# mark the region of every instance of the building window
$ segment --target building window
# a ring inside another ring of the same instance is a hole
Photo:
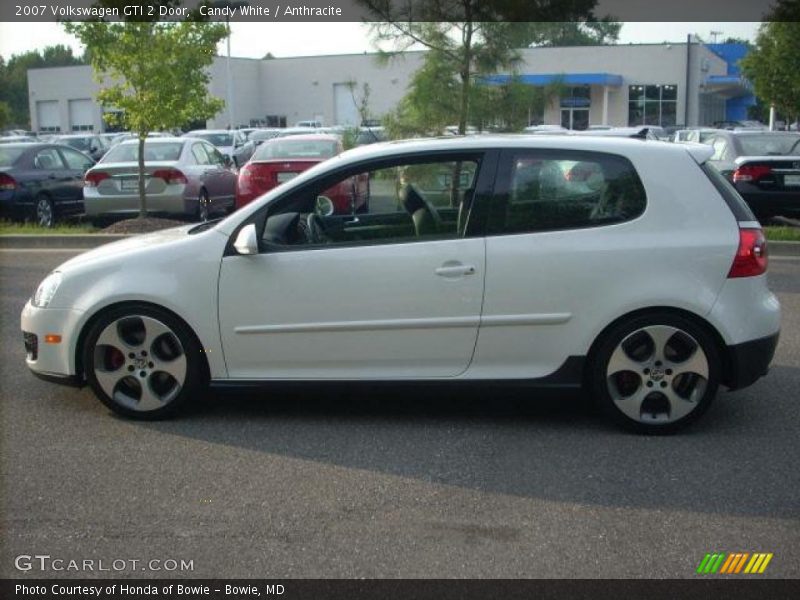
[[[647,125],[660,126],[676,126],[677,108],[677,85],[669,84],[667,85],[635,85],[629,86],[629,115],[628,122],[629,126]]]

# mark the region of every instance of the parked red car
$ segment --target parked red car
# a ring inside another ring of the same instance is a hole
[[[258,147],[250,160],[239,171],[236,194],[236,207],[240,208],[265,193],[313,166],[342,152],[343,148],[341,141],[337,136],[326,134],[305,134],[267,140]],[[369,184],[367,176],[355,176],[325,191],[318,199],[318,209],[323,215],[338,214],[347,214],[365,210],[368,197],[367,189]]]

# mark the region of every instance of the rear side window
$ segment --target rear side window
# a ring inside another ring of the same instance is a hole
[[[508,151],[501,162],[497,191],[490,212],[488,234],[507,234],[589,227],[622,222],[636,218],[643,213],[646,205],[645,190],[632,164],[624,157],[602,153],[565,151]]]
[[[741,196],[730,182],[712,165],[705,163],[700,167],[723,198],[738,222],[756,221],[756,218]]]

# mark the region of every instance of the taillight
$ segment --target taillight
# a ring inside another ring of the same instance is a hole
[[[84,187],[96,187],[104,180],[110,178],[110,176],[108,173],[100,171],[91,171],[86,174],[84,181]]]
[[[154,171],[152,176],[164,180],[167,185],[182,183],[183,184],[189,183],[186,177],[180,170],[173,168],[167,168],[165,169],[159,169]]]
[[[273,174],[270,167],[261,163],[255,163],[249,162],[240,168],[237,179],[235,203],[236,207],[239,208],[247,204],[276,185]]]
[[[765,177],[772,175],[772,167],[765,165],[742,165],[734,171],[733,176],[734,183],[743,182],[756,182]]]
[[[0,191],[13,191],[17,188],[17,183],[14,178],[9,175],[5,173],[0,173]]]
[[[739,230],[740,236],[738,248],[729,273],[728,278],[748,277],[762,275],[767,271],[768,259],[767,243],[761,228],[743,228]]]

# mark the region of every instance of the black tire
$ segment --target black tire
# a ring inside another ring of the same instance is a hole
[[[718,345],[708,331],[693,320],[670,312],[653,312],[619,323],[603,335],[593,353],[589,367],[589,383],[595,402],[617,424],[631,431],[646,434],[669,434],[679,431],[701,417],[709,408],[718,390],[721,374],[721,359]],[[652,332],[665,341],[662,355],[675,359],[659,361],[655,351],[649,353],[648,344],[656,345]],[[641,367],[638,372],[622,367],[631,358],[630,364]],[[705,364],[697,352],[698,348],[704,354]],[[644,400],[637,407],[636,400],[643,396]],[[646,357],[642,362],[632,359]],[[679,334],[670,333],[673,328]],[[629,354],[629,350],[634,351],[633,357]]]
[[[87,381],[98,398],[112,411],[126,417],[141,420],[156,420],[171,417],[202,395],[207,387],[208,373],[201,345],[187,325],[167,311],[149,305],[129,304],[104,311],[93,323],[87,333],[82,350],[82,360]],[[181,364],[185,365],[185,375],[181,382],[161,367],[174,372]],[[103,332],[106,342],[115,332],[119,338],[119,344],[97,344]],[[144,336],[136,330],[137,319],[143,322]],[[109,394],[109,380],[118,380]],[[142,402],[145,398],[152,407],[143,407]],[[105,388],[97,378],[104,375]],[[160,325],[165,326],[169,333],[159,330]],[[139,395],[138,402],[136,396],[137,382]],[[101,363],[109,368],[100,368]],[[119,354],[113,349],[118,347]]]
[[[211,209],[210,200],[207,192],[205,189],[201,189],[198,199],[198,204],[197,215],[200,221],[204,222],[208,221],[211,214]]]
[[[41,227],[52,228],[56,221],[54,205],[52,199],[45,194],[40,194],[35,197],[33,210],[35,222]]]

